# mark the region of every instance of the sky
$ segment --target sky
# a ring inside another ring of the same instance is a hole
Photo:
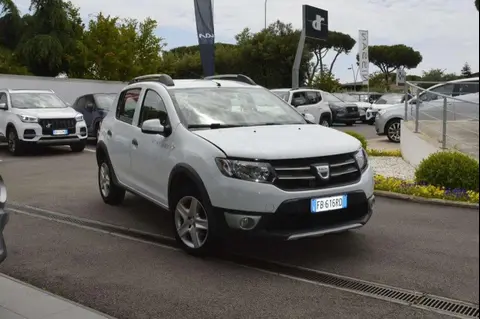
[[[422,71],[437,68],[451,72],[459,73],[464,63],[468,62],[475,73],[479,70],[479,14],[474,5],[474,0],[405,0],[401,1],[382,0],[267,0],[267,25],[278,19],[284,22],[292,23],[294,27],[300,28],[302,21],[302,4],[309,4],[329,11],[329,29],[349,34],[353,38],[358,41],[358,29],[369,30],[369,45],[383,45],[404,44],[412,47],[423,55],[423,61],[416,69],[408,70],[407,74],[421,75]],[[124,0],[70,0],[80,8],[82,16],[86,21],[91,16],[100,12],[115,16],[142,19],[150,17],[158,21],[157,35],[165,39],[167,43],[166,49],[197,44],[193,0],[138,0],[134,1]],[[265,0],[212,0],[214,4],[215,42],[235,43],[234,36],[248,26],[254,33],[264,28]],[[332,72],[343,82],[353,82],[354,74],[348,68],[355,63],[355,54],[359,51],[356,45],[349,55],[340,55]],[[14,0],[23,14],[27,12],[30,0]],[[378,69],[370,64],[370,74]],[[330,61],[332,57],[327,55],[326,62]]]

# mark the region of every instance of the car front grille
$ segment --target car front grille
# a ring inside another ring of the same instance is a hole
[[[350,107],[346,107],[348,113],[354,113],[358,112],[358,107],[350,106],[352,107],[348,106]]]
[[[351,184],[360,181],[361,173],[355,160],[353,154],[334,155],[333,156],[301,159],[283,160],[269,161],[274,169],[276,174],[274,185],[283,190],[292,191],[297,191],[328,188]],[[316,166],[328,166],[329,170],[329,179],[324,179],[320,178]]]
[[[45,135],[53,135],[53,130],[62,130],[67,129],[69,134],[74,134],[75,132],[76,121],[73,117],[69,119],[41,119],[39,120],[39,124],[42,128],[42,134]]]

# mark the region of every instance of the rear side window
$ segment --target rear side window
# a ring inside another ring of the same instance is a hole
[[[83,96],[79,98],[78,98],[76,102],[75,102],[73,107],[78,111],[79,110],[81,110],[85,108],[85,103],[86,101],[84,96]]]
[[[471,82],[461,83],[457,83],[455,89],[454,96],[459,96],[467,94],[478,93],[479,91],[479,85],[478,81],[473,81]]]
[[[5,103],[6,105],[7,101],[7,97],[5,93],[0,93],[0,103]]]
[[[139,97],[140,97],[141,89],[137,88],[133,88],[135,89],[130,89],[122,92],[118,102],[116,113],[116,118],[119,120],[124,122],[128,124],[132,124],[135,111]]]
[[[165,105],[162,99],[156,92],[152,90],[148,90],[145,95],[141,109],[138,124],[140,128],[144,121],[152,119],[159,119],[161,124],[161,125],[165,126],[169,123],[168,116]]]

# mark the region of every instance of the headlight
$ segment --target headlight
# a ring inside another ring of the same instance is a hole
[[[78,114],[75,116],[75,120],[78,122],[83,121],[84,119],[83,115],[82,114]]]
[[[380,110],[378,113],[379,116],[382,116],[388,111],[384,109],[385,110]]]
[[[243,180],[264,183],[271,182],[275,179],[275,174],[273,169],[270,164],[266,163],[256,162],[243,161],[239,160],[231,160],[223,158],[216,158],[215,160],[218,167],[221,173],[226,176]]]
[[[18,115],[18,116],[22,122],[29,123],[38,123],[38,118],[33,116],[25,115]]]
[[[364,171],[366,168],[368,164],[368,157],[366,152],[362,147],[360,150],[355,153],[355,159],[361,171]]]

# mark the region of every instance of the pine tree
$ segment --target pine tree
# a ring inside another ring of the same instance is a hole
[[[463,67],[461,71],[462,78],[463,77],[470,77],[472,74],[471,68],[469,64],[467,63],[469,62],[466,62]]]

